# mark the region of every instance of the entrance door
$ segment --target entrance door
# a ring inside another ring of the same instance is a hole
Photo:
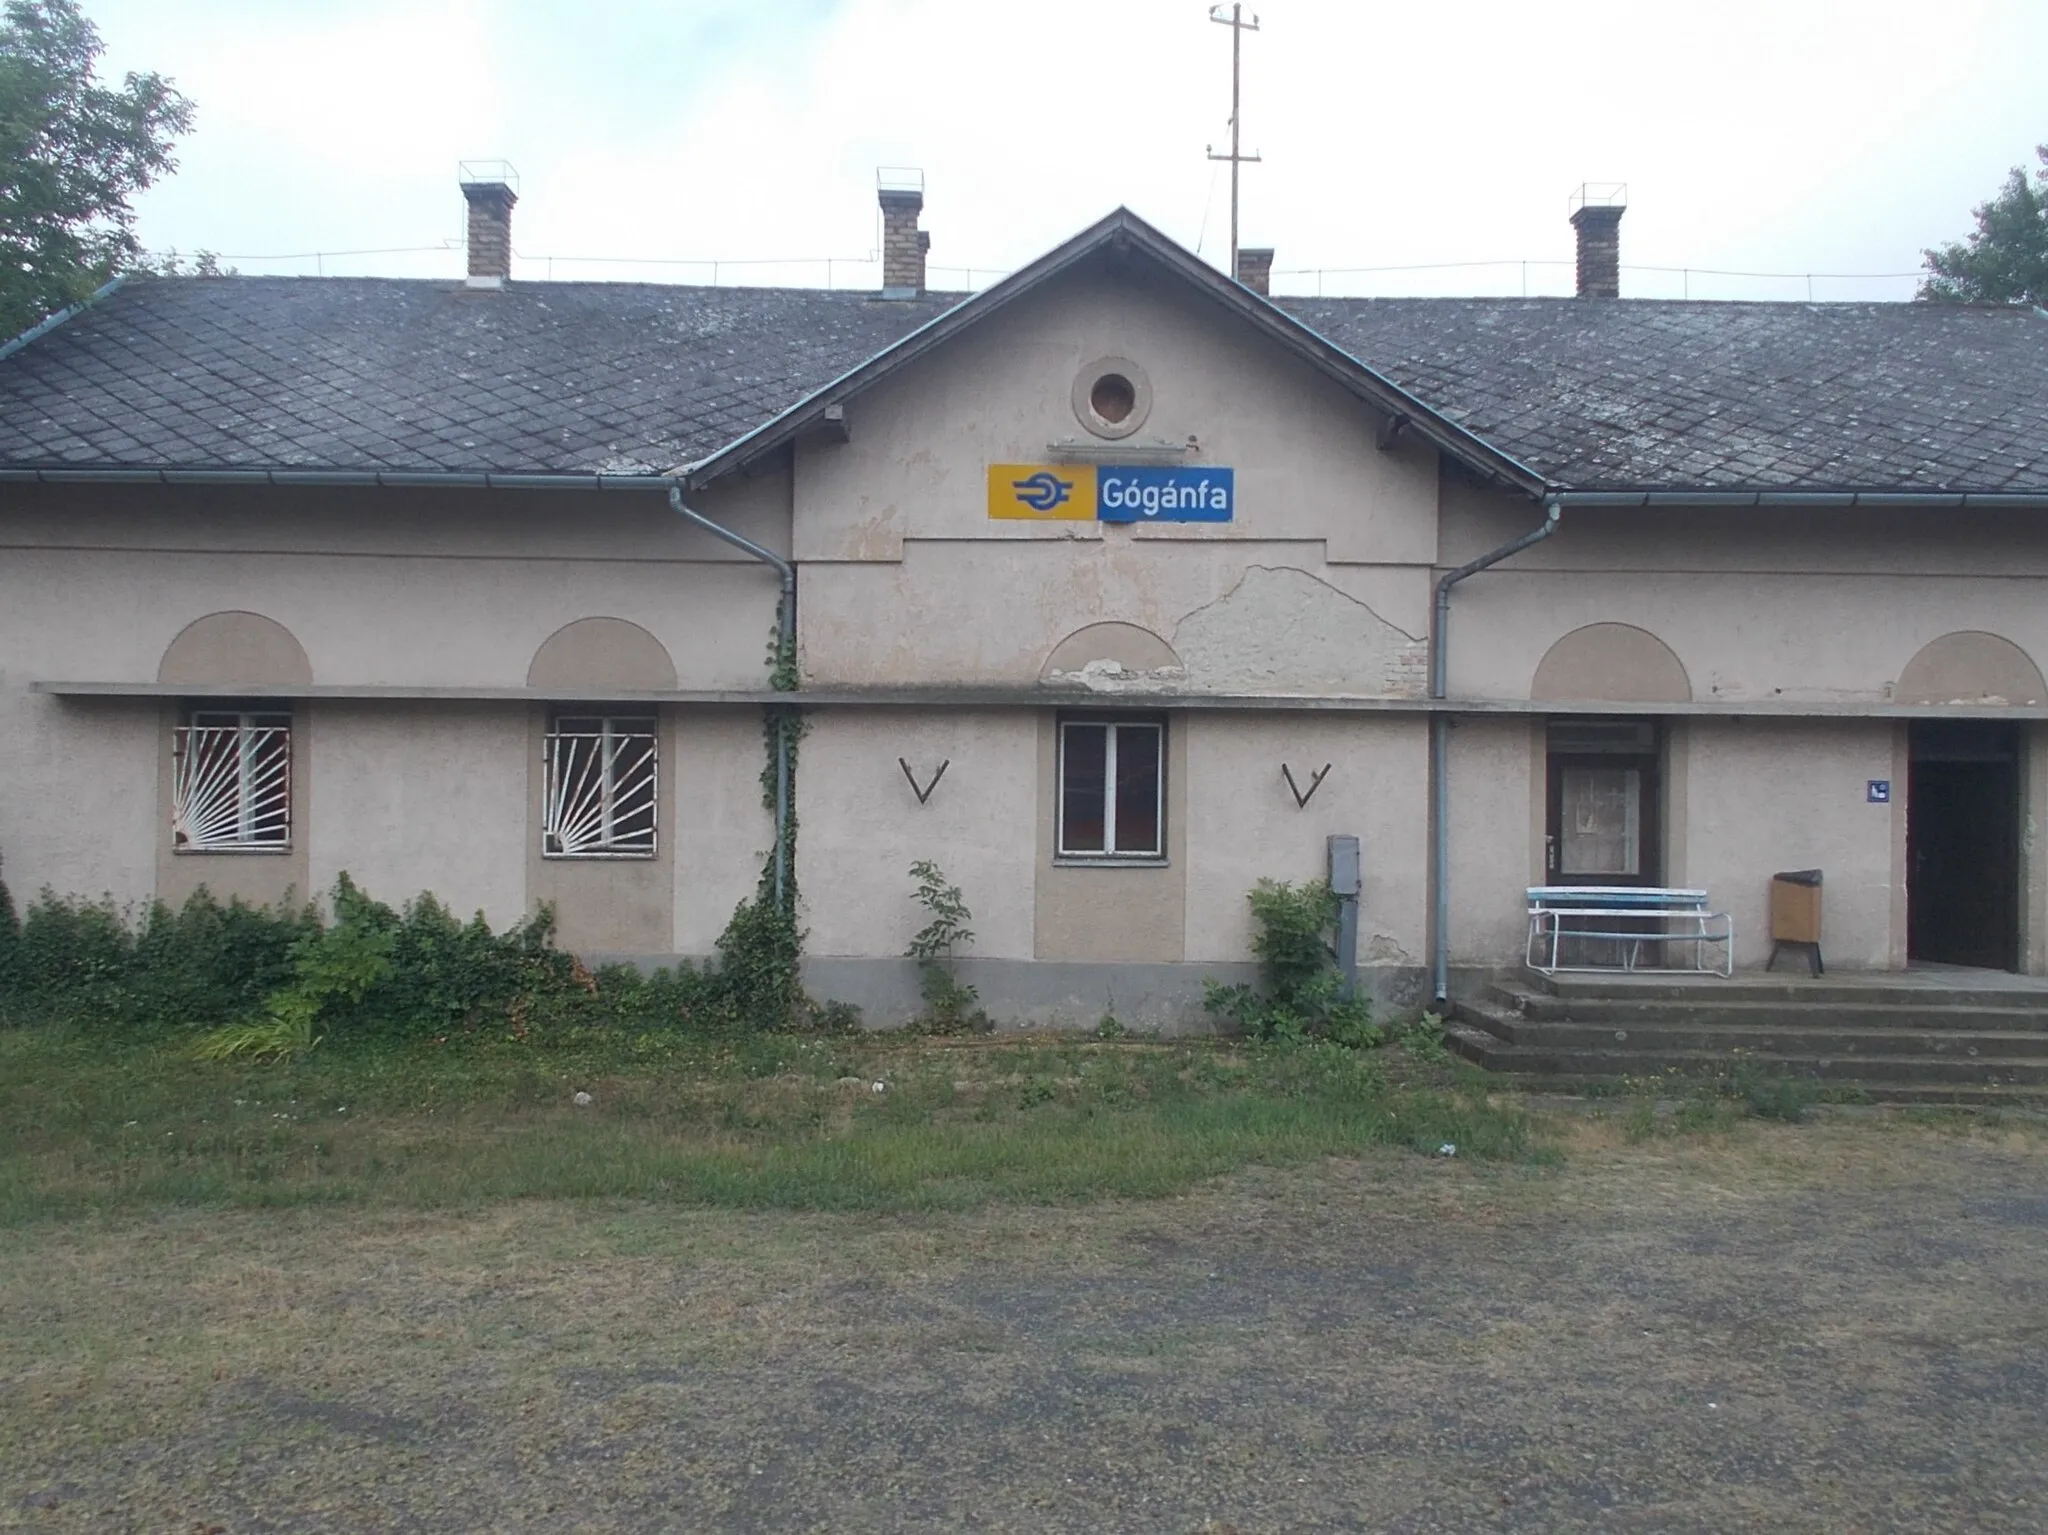
[[[2010,970],[2018,967],[2018,942],[2020,810],[2017,733],[2009,726],[1971,722],[1914,724],[1910,737],[1907,830],[1908,960]]]
[[[1652,886],[1661,883],[1661,839],[1658,821],[1659,759],[1655,722],[1640,721],[1555,721],[1548,728],[1546,882],[1557,885]]]

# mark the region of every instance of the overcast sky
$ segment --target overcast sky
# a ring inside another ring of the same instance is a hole
[[[296,253],[431,247],[418,253],[326,256],[324,272],[431,277],[461,272],[458,160],[503,157],[519,170],[515,277],[708,281],[716,259],[719,280],[823,284],[876,285],[875,168],[921,167],[935,287],[985,284],[1123,203],[1220,264],[1227,246],[1227,177],[1203,153],[1227,138],[1230,35],[1194,0],[84,0],[108,44],[107,71],[152,67],[173,77],[199,110],[177,174],[138,204],[145,244],[224,252],[245,272],[314,272]],[[1712,270],[1832,274],[1911,273],[1925,245],[1966,233],[1970,213],[2048,134],[2048,4],[2041,0],[1693,0],[1683,5],[1644,0],[1271,0],[1245,44],[1244,146],[1265,156],[1244,172],[1243,243],[1277,246],[1278,292],[1568,293],[1571,281],[1567,196],[1583,181],[1626,182],[1623,293],[1636,296],[1804,298],[1807,280],[1708,276]],[[1817,278],[1817,298],[1909,297],[1913,280]],[[1342,270],[1456,262],[1504,263],[1406,272]]]

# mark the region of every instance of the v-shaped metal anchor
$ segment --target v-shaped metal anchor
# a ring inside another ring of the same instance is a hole
[[[914,773],[906,759],[899,757],[899,764],[920,805],[926,804],[950,765],[950,759],[943,760],[927,785],[920,786]]]
[[[1289,766],[1283,762],[1282,773],[1297,803],[1297,808],[1304,808],[1331,770],[1332,764],[1326,763],[1319,771],[1315,772],[1306,790],[1299,787]]]

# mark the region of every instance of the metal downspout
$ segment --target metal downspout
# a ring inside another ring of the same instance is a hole
[[[1431,714],[1431,871],[1434,908],[1431,939],[1434,999],[1441,1004],[1448,999],[1449,845],[1448,773],[1448,714],[1438,709]],[[1546,501],[1546,520],[1536,528],[1442,576],[1436,584],[1429,640],[1429,694],[1433,701],[1447,698],[1447,650],[1451,590],[1455,585],[1553,535],[1562,513],[1559,501],[1554,496]]]
[[[778,657],[792,655],[795,641],[796,570],[793,563],[696,511],[684,502],[681,486],[671,485],[668,495],[672,510],[710,534],[775,569],[780,577],[781,591],[778,612]],[[787,831],[792,792],[787,719],[778,719],[776,748],[775,865],[775,892],[778,909],[787,911],[788,861]]]

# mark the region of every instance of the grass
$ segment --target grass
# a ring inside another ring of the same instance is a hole
[[[697,1206],[799,1210],[962,1210],[996,1201],[1038,1203],[1163,1196],[1249,1164],[1283,1165],[1385,1145],[1485,1159],[1540,1159],[1548,1155],[1523,1111],[1493,1102],[1474,1072],[1395,1051],[1366,1056],[1334,1048],[1238,1048],[1206,1042],[923,1040],[892,1037],[747,1036],[706,1042],[664,1035],[594,1036],[568,1048],[467,1042],[377,1052],[322,1049],[296,1062],[198,1061],[182,1046],[128,1043],[55,1027],[0,1030],[0,1224],[167,1206],[276,1208],[336,1204],[446,1209],[527,1198],[638,1199]]]

